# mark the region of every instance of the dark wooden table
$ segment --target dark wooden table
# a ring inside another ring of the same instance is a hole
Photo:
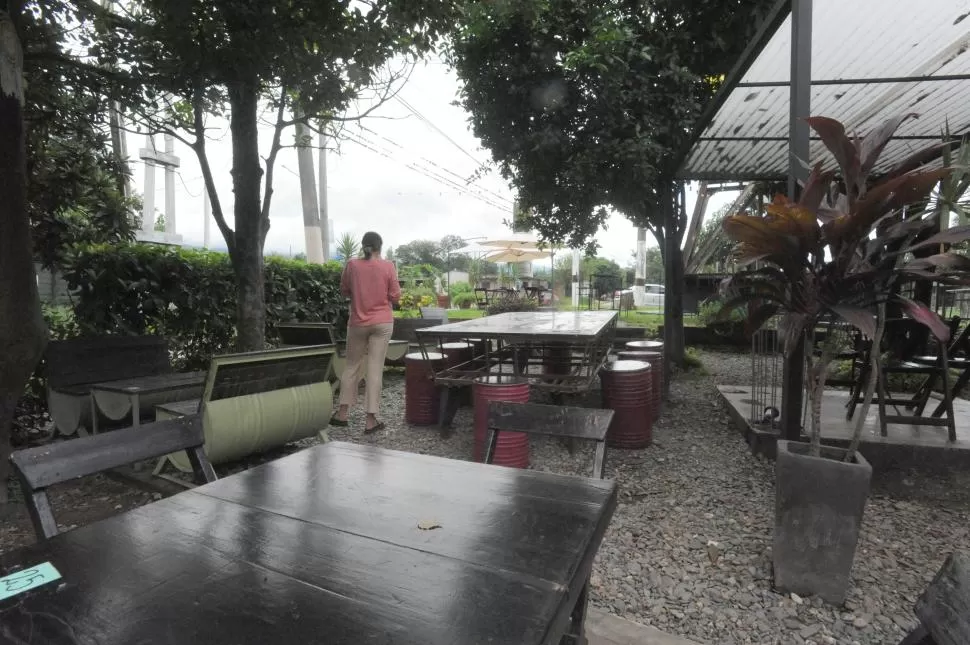
[[[594,558],[617,502],[614,482],[490,466],[342,443],[328,443],[56,537],[48,543],[0,556],[0,577],[49,561],[63,578],[0,602],[0,642],[34,645],[288,644],[557,645],[572,626],[574,610],[585,608],[585,588]]]
[[[150,405],[186,399],[196,399],[201,396],[207,375],[205,371],[173,373],[137,377],[95,384],[91,386],[92,423],[93,431],[97,432],[98,407],[110,418],[117,420],[123,418],[131,410],[133,427],[140,427],[141,405],[144,401]]]

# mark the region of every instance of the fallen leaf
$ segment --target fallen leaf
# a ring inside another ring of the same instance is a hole
[[[442,527],[440,523],[432,520],[423,520],[418,522],[418,528],[425,531],[437,529]]]

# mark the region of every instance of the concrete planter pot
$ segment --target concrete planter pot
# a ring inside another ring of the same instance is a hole
[[[778,440],[777,445],[776,468],[776,511],[773,554],[775,588],[805,596],[814,595],[839,606],[844,602],[870,484],[872,470],[870,465],[857,451],[854,462],[844,463],[845,449],[822,446],[822,457],[809,457],[809,443]]]

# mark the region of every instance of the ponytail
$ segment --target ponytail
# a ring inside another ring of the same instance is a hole
[[[364,234],[361,243],[362,252],[365,259],[370,260],[375,253],[379,253],[382,247],[383,242],[381,236],[377,233],[372,231]]]

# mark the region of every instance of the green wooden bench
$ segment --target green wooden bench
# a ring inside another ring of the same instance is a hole
[[[326,429],[333,410],[333,387],[330,381],[336,349],[332,344],[286,348],[214,357],[211,361],[201,399],[167,403],[156,406],[156,421],[198,414],[201,419],[205,442],[205,453],[211,463],[217,464],[229,462],[295,441],[307,438]],[[184,452],[170,454],[160,460],[154,473],[161,476],[167,462],[183,472],[191,472],[191,465]]]

